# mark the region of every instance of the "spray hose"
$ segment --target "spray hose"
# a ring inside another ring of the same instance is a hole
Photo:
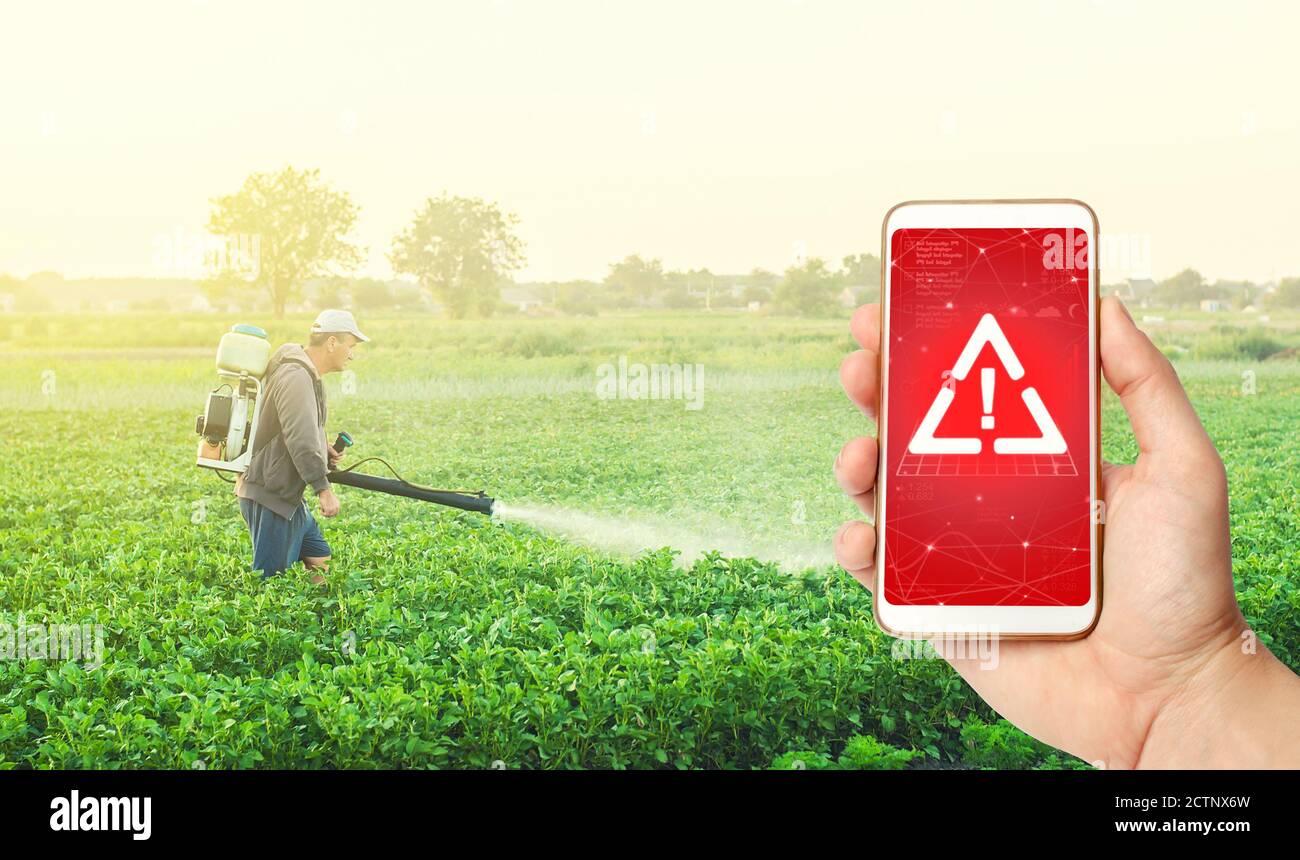
[[[330,471],[326,478],[332,483],[424,501],[491,516],[495,500],[481,491],[453,491],[436,489],[407,481],[386,461],[378,457],[369,457],[343,470]],[[379,461],[393,474],[394,478],[386,478],[353,471],[358,467],[370,461]],[[338,450],[340,445],[336,442],[334,447]]]

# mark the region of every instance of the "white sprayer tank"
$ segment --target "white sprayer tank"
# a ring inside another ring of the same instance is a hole
[[[246,374],[259,378],[264,374],[271,354],[271,347],[266,331],[255,326],[239,324],[235,326],[221,338],[216,359],[217,372],[236,374]]]

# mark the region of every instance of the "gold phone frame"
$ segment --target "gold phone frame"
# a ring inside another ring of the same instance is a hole
[[[1095,279],[1092,313],[1096,322],[1094,329],[1094,389],[1090,394],[1095,400],[1095,439],[1096,461],[1092,471],[1097,500],[1102,501],[1102,516],[1093,521],[1096,551],[1090,561],[1095,573],[1096,590],[1093,617],[1085,628],[1073,633],[997,633],[998,640],[1069,641],[1086,638],[1099,622],[1103,602],[1104,492],[1101,476],[1101,391],[1100,332],[1101,270],[1097,252],[1100,245],[1100,226],[1095,211],[1081,200],[1070,198],[1025,199],[909,200],[894,205],[884,215],[881,231],[881,287],[879,329],[883,337],[888,301],[887,265],[891,256],[887,232],[890,219],[895,211],[905,206],[928,205],[1008,205],[1073,204],[1087,212],[1093,224],[1094,246],[1089,248],[1090,270]],[[883,622],[879,610],[884,568],[885,531],[881,516],[881,503],[887,470],[885,456],[878,456],[874,513],[876,540],[873,580],[873,615],[876,623],[883,632],[896,638],[919,638],[916,632],[894,630]],[[877,440],[887,427],[887,385],[885,354],[888,344],[881,344],[877,354],[877,371],[880,391],[877,420]]]

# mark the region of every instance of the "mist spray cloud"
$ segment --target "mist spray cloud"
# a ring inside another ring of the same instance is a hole
[[[834,563],[829,539],[822,543],[749,537],[734,527],[688,527],[666,518],[643,516],[601,516],[556,506],[523,504],[510,506],[498,500],[493,509],[493,520],[524,524],[615,555],[630,556],[667,546],[679,551],[679,563],[687,567],[711,550],[729,558],[751,557],[774,564],[787,572],[797,572],[810,568],[822,567]]]

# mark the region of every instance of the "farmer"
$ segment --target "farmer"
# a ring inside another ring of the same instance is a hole
[[[272,354],[263,381],[262,403],[252,456],[246,473],[236,479],[236,494],[253,543],[253,568],[262,571],[264,579],[279,574],[300,559],[312,573],[311,582],[322,586],[332,552],[303,499],[304,488],[310,486],[317,496],[321,516],[334,517],[341,505],[326,476],[342,457],[327,442],[324,428],[327,412],[323,376],[343,370],[353,356],[354,345],[370,340],[361,333],[351,312],[333,309],[322,311],[313,324],[308,345],[284,344]]]

